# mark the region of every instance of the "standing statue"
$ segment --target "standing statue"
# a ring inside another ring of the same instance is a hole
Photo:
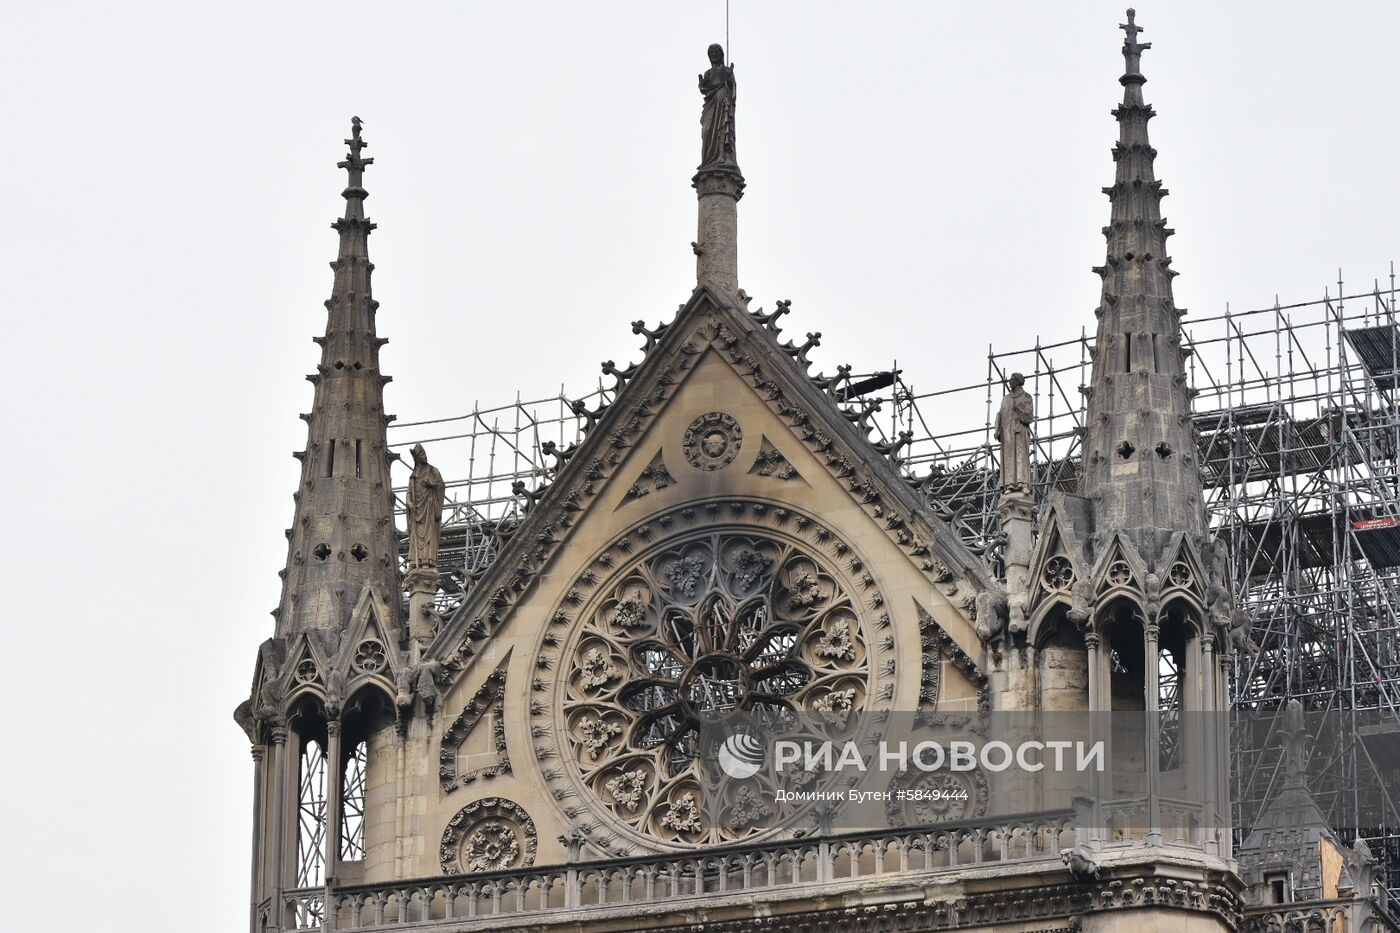
[[[712,66],[699,77],[699,88],[705,99],[701,120],[702,132],[702,153],[701,168],[716,164],[737,165],[734,122],[736,87],[732,65],[724,64],[724,49],[718,44],[711,44],[707,51]]]
[[[421,444],[416,444],[411,450],[414,466],[409,480],[406,499],[410,543],[408,564],[410,569],[436,567],[441,535],[442,511],[445,499],[445,486],[441,473],[428,462],[425,450]]]
[[[1025,378],[1021,373],[1013,373],[1009,380],[1010,392],[1003,398],[997,417],[995,436],[1001,445],[1001,455],[1002,487],[1008,490],[1017,490],[1028,493],[1031,489],[1031,475],[1030,452],[1031,426],[1034,416],[1034,403],[1032,397],[1024,390]]]

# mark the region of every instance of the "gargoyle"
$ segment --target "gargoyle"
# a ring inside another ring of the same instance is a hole
[[[978,635],[984,643],[997,638],[1005,631],[1008,619],[1008,601],[1004,593],[989,590],[978,593],[974,600],[975,614],[975,627]]]
[[[1076,879],[1082,881],[1097,880],[1100,876],[1100,866],[1083,850],[1077,847],[1062,853],[1061,858]]]

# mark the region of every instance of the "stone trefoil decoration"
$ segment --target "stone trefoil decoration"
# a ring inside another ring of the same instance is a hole
[[[620,773],[606,781],[605,788],[618,807],[628,813],[636,811],[641,801],[649,780],[650,774],[644,767],[636,770]]]
[[[1007,492],[1030,493],[1032,480],[1030,455],[1031,427],[1034,417],[1034,401],[1024,388],[1025,378],[1021,373],[1013,373],[1008,380],[1009,391],[1003,399],[997,416],[995,435],[1001,446],[1001,477],[1003,489]]]
[[[877,697],[872,653],[877,649],[863,619],[865,603],[821,552],[767,528],[721,526],[680,534],[616,564],[559,648],[554,693],[540,704],[541,716],[555,720],[549,728],[564,737],[557,752],[570,764],[559,777],[619,835],[646,845],[708,845],[745,838],[762,828],[761,805],[774,799],[774,788],[756,784],[737,814],[707,815],[700,806],[705,769],[702,728],[734,712],[790,718],[803,711],[839,731]],[[828,550],[849,556],[850,548],[825,532]]]
[[[731,463],[738,454],[742,441],[742,432],[736,419],[724,412],[708,412],[695,420],[686,431],[683,441],[683,448],[686,459],[697,470],[708,472],[719,470]]]
[[[730,807],[728,817],[731,828],[738,830],[751,825],[760,824],[775,813],[773,806],[747,784],[740,787]]]
[[[718,44],[711,44],[707,51],[711,67],[699,77],[699,88],[704,98],[701,121],[702,135],[702,149],[701,168],[716,165],[736,166],[735,125],[736,85],[732,65],[725,64],[723,47]]]
[[[663,826],[679,833],[699,832],[703,827],[695,791],[687,790],[671,803],[662,816],[661,821]]]
[[[517,803],[501,797],[486,797],[466,805],[452,818],[443,834],[440,850],[440,865],[445,874],[452,875],[528,867],[533,865],[537,852],[538,838],[535,823],[526,810]]]
[[[612,738],[623,733],[624,729],[620,722],[585,718],[579,722],[577,733],[586,756],[590,760],[596,760],[599,754]]]

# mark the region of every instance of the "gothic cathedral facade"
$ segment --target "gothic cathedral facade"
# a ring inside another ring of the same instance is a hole
[[[642,361],[619,370],[610,404],[580,411],[587,434],[571,449],[550,448],[555,467],[515,521],[491,529],[500,551],[449,617],[434,616],[442,476],[415,450],[406,563],[395,521],[377,325],[359,120],[353,126],[332,291],[314,391],[274,635],[262,645],[238,720],[252,744],[255,790],[250,929],[619,930],[957,930],[1218,933],[1240,927],[1244,893],[1231,843],[1227,738],[1213,714],[1225,709],[1231,656],[1249,640],[1205,521],[1161,198],[1142,87],[1140,30],[1128,13],[1108,226],[1079,490],[1035,495],[1029,399],[1013,377],[997,424],[1002,447],[1002,558],[995,564],[967,547],[921,482],[901,469],[901,445],[871,442],[868,405],[842,400],[835,379],[810,373],[807,357],[817,338],[782,340],[785,306],[753,310],[738,277],[737,208],[746,187],[735,148],[735,78],[718,45],[703,76],[702,162],[692,181],[698,196],[697,285],[669,323],[632,326],[645,343]],[[1110,753],[1085,787],[1060,786],[1049,773],[940,772],[922,779],[939,794],[888,804],[870,826],[830,826],[821,816],[770,826],[772,785],[736,786],[716,805],[705,776],[715,754],[701,728],[726,713],[761,711],[854,722],[889,713],[986,741],[993,716],[1062,714]],[[1171,722],[1164,716],[1163,665],[1178,673]]]

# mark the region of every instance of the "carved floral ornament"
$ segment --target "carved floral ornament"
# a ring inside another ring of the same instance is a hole
[[[544,762],[547,781],[569,783],[552,790],[556,800],[577,798],[586,807],[565,806],[567,819],[597,814],[615,835],[651,845],[705,845],[749,837],[770,809],[776,792],[760,777],[732,789],[722,816],[701,807],[704,766],[700,729],[734,711],[794,720],[800,711],[835,736],[855,728],[854,712],[887,704],[893,694],[894,648],[891,636],[873,636],[868,616],[888,626],[881,599],[868,574],[853,584],[822,551],[839,553],[850,565],[861,566],[848,547],[821,528],[822,548],[769,528],[729,525],[691,530],[612,565],[613,570],[560,641],[554,682],[536,682],[550,697],[534,705],[537,736],[547,730],[563,740],[536,746],[537,757],[562,759],[558,768]]]
[[[486,797],[466,805],[450,821],[444,832],[440,848],[440,862],[443,872],[450,875],[529,867],[534,863],[538,844],[537,831],[533,820],[525,809],[518,804],[503,797]]]

